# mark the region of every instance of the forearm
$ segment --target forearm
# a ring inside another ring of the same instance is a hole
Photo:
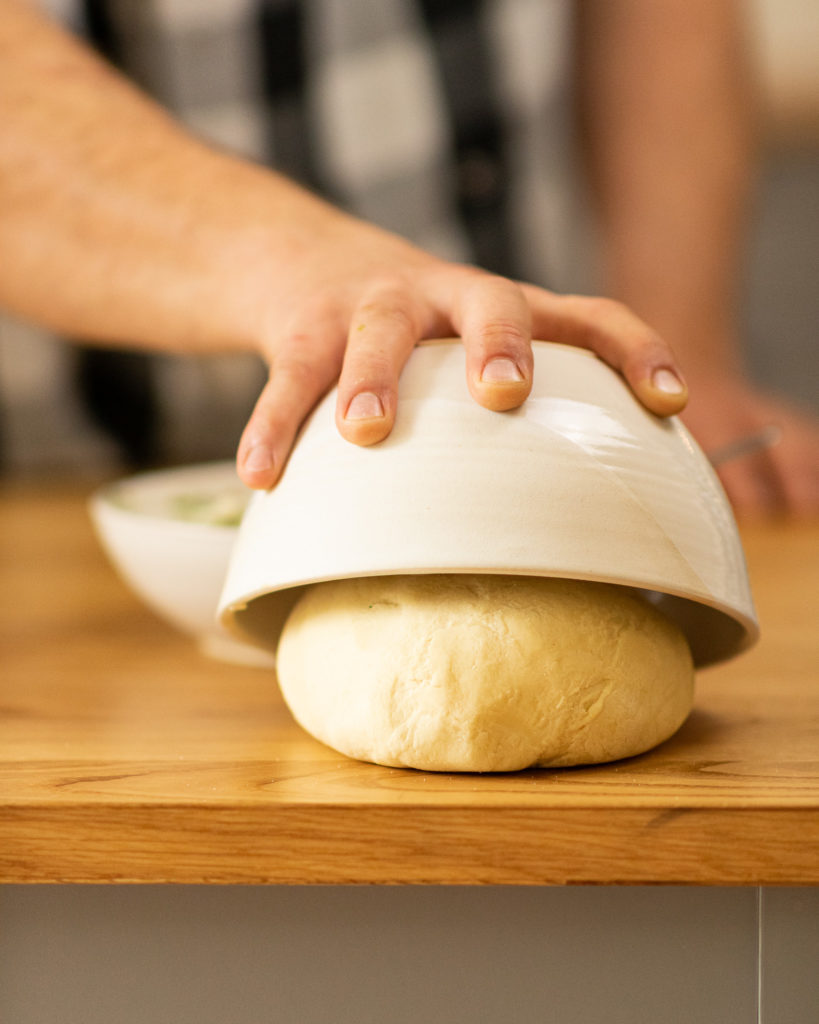
[[[257,346],[266,308],[280,307],[294,288],[294,268],[314,240],[346,220],[340,213],[276,175],[204,146],[83,46],[24,4],[0,0],[0,245],[0,305],[63,332],[106,341],[197,351]]]
[[[202,353],[233,348],[256,349],[268,363],[271,372],[238,446],[239,471],[250,487],[271,487],[280,476],[300,423],[334,382],[338,384],[336,424],[345,439],[371,445],[389,435],[397,411],[399,373],[417,340],[452,335],[463,337],[467,386],[478,403],[497,412],[519,407],[531,389],[533,335],[592,348],[622,373],[644,405],[661,416],[680,411],[687,396],[665,341],[621,305],[554,294],[440,259],[391,234],[342,213],[271,172],[202,145],[81,45],[18,0],[0,0],[0,282],[0,304],[61,332],[109,342]]]
[[[690,375],[739,371],[736,321],[754,146],[753,121],[754,95],[745,47],[742,4],[731,0],[586,0],[579,6],[578,101],[590,178],[599,208],[607,292],[625,301],[672,342]]]

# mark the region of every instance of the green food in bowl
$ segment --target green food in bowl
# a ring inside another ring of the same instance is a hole
[[[237,527],[240,523],[249,499],[248,491],[223,489],[216,491],[199,490],[172,493],[136,494],[127,490],[110,496],[111,503],[125,510],[148,516],[214,526]]]
[[[239,526],[248,500],[247,494],[236,492],[224,492],[218,494],[196,493],[185,493],[172,496],[169,501],[171,516],[186,521],[218,526]]]

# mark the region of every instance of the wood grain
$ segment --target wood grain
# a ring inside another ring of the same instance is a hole
[[[98,549],[86,515],[82,487],[6,486],[0,498],[2,615],[0,703],[0,882],[102,882],[561,884],[574,883],[819,884],[819,644],[815,620],[819,557],[819,526],[768,526],[745,530],[744,539],[764,635],[759,647],[738,659],[700,674],[695,712],[675,737],[649,754],[607,766],[499,775],[447,775],[386,768],[348,760],[310,738],[294,724],[279,697],[270,671],[214,662],[142,607],[120,583]]]

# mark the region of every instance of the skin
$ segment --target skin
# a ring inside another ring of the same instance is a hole
[[[735,509],[744,519],[774,514],[808,517],[819,515],[819,420],[751,383],[744,365],[738,316],[756,149],[757,101],[746,36],[748,5],[740,0],[586,0],[576,6],[579,19],[575,65],[585,156],[602,230],[606,256],[604,290],[622,300],[659,330],[677,352],[691,390],[691,399],[683,418],[707,452],[773,424],[782,428],[777,446],[725,465],[719,474]]]
[[[0,0],[0,248],[16,257],[0,263],[0,305],[62,333],[108,343],[195,353],[254,349],[266,359],[271,373],[242,437],[237,456],[239,476],[253,488],[271,487],[279,476],[301,421],[319,398],[339,379],[338,430],[352,443],[367,445],[385,438],[394,423],[399,372],[418,339],[455,335],[464,338],[468,384],[477,403],[502,412],[523,403],[531,387],[533,335],[592,349],[623,373],[642,403],[661,416],[681,411],[687,395],[675,358],[662,338],[619,302],[559,295],[441,260],[384,231],[342,213],[270,171],[203,145],[82,45],[21,0]]]
[[[655,238],[689,223],[668,223],[655,200],[641,198],[622,161],[634,138],[625,128],[621,144],[610,130],[591,157],[611,185],[601,190],[613,267],[612,291],[629,301],[560,295],[439,259],[386,232],[346,215],[272,172],[203,145],[79,43],[20,0],[0,0],[0,246],[16,258],[0,264],[0,305],[60,332],[106,343],[201,354],[235,350],[257,350],[269,364],[270,375],[239,444],[238,473],[252,488],[274,486],[305,414],[338,379],[338,429],[351,443],[372,444],[386,437],[394,422],[399,371],[418,339],[455,334],[464,338],[469,389],[479,403],[498,412],[519,406],[531,390],[532,336],[590,348],[622,373],[642,403],[661,416],[682,411],[688,391],[665,334],[687,344],[692,337],[714,337],[728,355],[699,371],[715,351],[691,352],[696,377],[711,384],[711,372],[735,372],[736,339],[724,332],[693,331],[689,293],[652,304]],[[620,45],[624,55],[640,41],[639,23],[610,18],[606,6],[625,11],[662,6],[640,0],[608,5],[592,2],[580,38],[605,50]],[[613,82],[602,73],[585,88],[607,92]],[[662,336],[629,308],[643,308],[663,329]],[[702,264],[693,257],[680,269],[699,270]],[[705,447],[713,440],[704,429],[698,434]],[[644,219],[641,230],[633,231],[633,215]]]

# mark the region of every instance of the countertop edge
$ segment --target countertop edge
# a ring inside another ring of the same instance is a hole
[[[819,809],[714,809],[615,808],[595,814],[596,809],[552,808],[536,812],[518,808],[410,808],[348,807],[279,807],[201,808],[194,814],[165,805],[121,808],[35,807],[0,808],[0,883],[339,884],[581,885],[677,884],[706,885],[819,885]]]

